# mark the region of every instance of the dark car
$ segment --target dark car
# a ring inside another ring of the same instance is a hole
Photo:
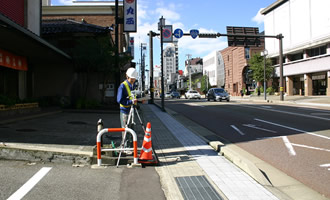
[[[209,102],[211,98],[212,99],[215,101],[219,101],[226,100],[228,102],[230,101],[230,97],[228,93],[222,88],[212,88],[208,91],[207,95],[207,99]]]
[[[173,91],[171,94],[171,98],[180,98],[180,93],[178,92]]]

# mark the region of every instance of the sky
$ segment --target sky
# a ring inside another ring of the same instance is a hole
[[[135,40],[134,58],[133,62],[139,63],[141,58],[140,43],[147,43],[146,60],[146,69],[149,69],[149,38],[147,35],[151,29],[154,32],[159,33],[158,28],[158,23],[161,16],[165,18],[166,25],[173,25],[173,31],[178,28],[182,29],[184,33],[188,33],[192,29],[198,29],[200,33],[226,33],[226,26],[258,27],[260,32],[264,31],[263,20],[263,16],[259,13],[262,9],[267,7],[277,0],[137,0],[137,33],[129,33]],[[179,70],[184,70],[184,63],[187,58],[186,54],[191,54],[192,58],[203,57],[215,51],[224,50],[227,46],[227,37],[213,38],[198,38],[194,39],[189,36],[184,36],[178,40],[179,56]],[[160,65],[160,37],[154,37],[153,42],[153,65]],[[52,5],[68,5],[72,4],[72,0],[51,0]],[[165,49],[168,44],[163,44]],[[137,64],[137,68],[141,67]]]

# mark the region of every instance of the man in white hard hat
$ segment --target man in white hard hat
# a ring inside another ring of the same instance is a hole
[[[124,128],[127,123],[128,117],[130,110],[132,104],[137,104],[137,99],[132,99],[131,91],[134,89],[134,82],[136,81],[138,74],[135,68],[129,68],[126,72],[126,80],[122,83],[120,85],[118,89],[117,96],[117,101],[120,105],[120,115],[121,127]],[[124,133],[122,133],[122,137],[124,137]]]

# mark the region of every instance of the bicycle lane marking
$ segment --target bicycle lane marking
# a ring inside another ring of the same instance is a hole
[[[305,114],[297,113],[286,111],[284,111],[272,109],[260,107],[248,105],[241,105],[237,104],[238,106],[250,108],[253,107],[251,108],[257,109],[271,111],[281,113],[293,115],[305,117],[311,118],[324,120],[329,121],[330,121],[330,118],[327,118],[316,116]]]
[[[321,148],[309,146],[308,145],[304,145],[300,144],[292,143],[289,141],[287,136],[281,136],[285,145],[289,151],[289,154],[293,156],[297,155],[296,154],[295,150],[294,150],[293,146],[305,148],[330,152],[330,150],[328,149]],[[313,136],[320,137],[326,139],[330,139],[329,137],[312,133],[298,129],[282,125],[267,121],[255,118],[254,120],[261,122],[266,123],[284,128],[285,128],[299,132],[308,134]]]
[[[21,199],[37,184],[52,168],[50,167],[43,167],[32,177],[19,189],[6,200],[14,200]]]
[[[277,126],[285,128],[299,132],[304,133],[315,136],[330,140],[330,137],[325,136],[316,134],[315,133],[311,133],[307,131],[302,130],[294,128],[279,124],[263,120],[255,118],[254,120],[261,122],[266,123]]]

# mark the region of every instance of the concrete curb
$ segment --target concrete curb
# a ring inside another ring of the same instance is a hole
[[[46,145],[21,144],[16,143],[8,143],[0,145],[0,158],[8,160],[21,160],[33,162],[47,162],[60,163],[79,164],[88,165],[91,163],[93,155],[92,146],[88,151],[88,147],[74,146],[70,145],[70,147],[63,147],[63,145],[59,145],[58,147]]]

